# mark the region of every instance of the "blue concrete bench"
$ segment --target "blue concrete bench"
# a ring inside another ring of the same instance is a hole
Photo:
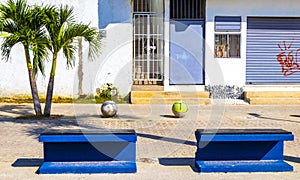
[[[137,171],[136,164],[136,146],[137,136],[134,130],[99,130],[101,129],[86,130],[82,131],[77,129],[61,130],[55,130],[51,129],[39,135],[39,141],[44,143],[44,162],[39,168],[38,173],[43,174],[81,173],[134,173]]]
[[[293,167],[285,162],[283,154],[284,142],[286,140],[294,140],[294,137],[292,133],[281,129],[222,129],[216,130],[212,129],[208,130],[204,129],[198,129],[195,133],[197,141],[197,149],[195,157],[195,164],[200,172],[273,172],[292,171]]]

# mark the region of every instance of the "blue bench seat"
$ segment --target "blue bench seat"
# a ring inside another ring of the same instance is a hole
[[[70,129],[59,130],[55,129],[51,129],[41,133],[38,140],[44,144],[44,162],[39,168],[38,173],[43,174],[52,174],[75,173],[134,173],[137,171],[136,164],[136,146],[137,136],[134,130],[124,130],[90,129],[88,130]]]
[[[197,141],[197,149],[195,157],[195,164],[199,171],[200,172],[273,172],[292,171],[293,167],[285,162],[284,161],[283,151],[284,147],[284,141],[290,140],[294,140],[294,137],[292,133],[281,129],[198,129],[195,133]]]

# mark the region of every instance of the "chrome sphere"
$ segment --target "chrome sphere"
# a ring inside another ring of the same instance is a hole
[[[102,115],[105,117],[112,117],[116,115],[118,110],[118,108],[115,102],[113,101],[106,101],[102,104],[101,109]]]

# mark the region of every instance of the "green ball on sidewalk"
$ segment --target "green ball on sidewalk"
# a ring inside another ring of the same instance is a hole
[[[179,101],[177,102],[175,102],[172,107],[172,111],[176,118],[177,117],[184,117],[186,113],[188,110],[188,106],[185,102]]]

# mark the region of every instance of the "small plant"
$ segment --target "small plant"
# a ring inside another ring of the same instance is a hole
[[[111,83],[105,83],[101,88],[97,88],[95,97],[96,103],[102,103],[109,100],[115,101],[119,101],[119,89]]]

